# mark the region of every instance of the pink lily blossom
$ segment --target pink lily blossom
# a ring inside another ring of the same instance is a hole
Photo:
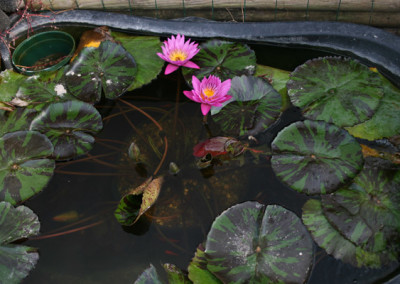
[[[193,91],[183,91],[184,95],[190,99],[196,102],[201,103],[201,112],[205,117],[210,110],[212,106],[221,106],[223,102],[225,102],[233,97],[228,95],[231,85],[231,79],[226,80],[223,82],[217,77],[211,74],[208,78],[204,77],[201,82],[197,77],[193,76],[192,79]]]
[[[176,39],[173,35],[165,41],[163,46],[161,46],[162,50],[162,53],[156,53],[160,58],[169,63],[165,70],[165,75],[172,73],[176,70],[181,66],[198,69],[201,68],[190,60],[199,52],[198,44],[194,42],[190,42],[190,39],[185,42],[185,38],[184,35],[177,34]]]

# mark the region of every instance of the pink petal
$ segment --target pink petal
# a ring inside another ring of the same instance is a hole
[[[201,103],[201,102],[197,96],[196,97],[195,93],[192,92],[194,91],[183,91],[184,95],[189,98],[189,99],[199,103]]]
[[[221,95],[224,96],[228,93],[231,87],[231,79],[229,79],[221,83],[220,87],[220,91],[219,89]]]
[[[192,82],[193,88],[196,93],[201,93],[201,85],[200,87],[201,83],[200,81],[196,76],[192,76]]]
[[[207,114],[210,110],[211,109],[211,105],[206,104],[202,103],[201,105],[201,109],[202,113],[204,116],[207,115]]]
[[[200,68],[197,64],[196,64],[191,61],[189,61],[184,64],[182,65],[189,68],[201,69]]]
[[[158,53],[157,54],[162,60],[167,61],[168,61],[164,54]]]
[[[167,75],[175,71],[179,68],[179,66],[171,64],[168,64],[165,70],[165,73],[163,74]]]

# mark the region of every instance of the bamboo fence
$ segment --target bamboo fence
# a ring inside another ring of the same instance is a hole
[[[322,20],[350,22],[400,30],[400,0],[122,0],[24,0],[31,10],[51,10],[55,11],[73,9],[91,9],[129,13],[133,15],[168,19],[192,16],[215,20],[228,21],[277,21]]]

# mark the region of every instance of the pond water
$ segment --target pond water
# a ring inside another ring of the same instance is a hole
[[[22,283],[132,283],[151,263],[157,267],[164,263],[173,263],[182,269],[186,269],[198,245],[204,241],[214,219],[224,210],[235,204],[250,200],[256,200],[263,204],[278,204],[301,216],[302,206],[310,197],[292,190],[278,179],[271,168],[271,161],[266,158],[257,160],[252,154],[246,153],[242,160],[234,160],[214,165],[210,168],[200,169],[196,167],[196,160],[193,154],[193,146],[208,137],[208,133],[202,122],[202,117],[199,105],[188,101],[181,90],[188,90],[180,71],[170,76],[161,75],[149,85],[123,95],[121,100],[103,101],[96,106],[103,118],[104,128],[96,137],[96,142],[89,154],[71,161],[57,162],[55,173],[48,186],[40,194],[24,203],[38,215],[41,223],[41,236],[30,239],[23,244],[39,248],[40,258],[37,265]],[[121,226],[114,217],[114,211],[124,192],[141,184],[150,176],[159,163],[164,150],[161,142],[163,137],[168,138],[168,153],[160,171],[166,175],[159,199],[145,217],[132,227]],[[380,283],[399,271],[398,263],[381,269],[356,268],[336,260],[320,249],[316,249],[313,270],[308,283]],[[256,52],[257,63],[290,71],[309,59],[333,54],[319,51],[250,44],[251,48]],[[281,116],[277,123],[266,132],[256,138],[268,144],[283,127],[302,118],[297,108],[289,108]],[[139,165],[128,159],[128,148],[134,140],[145,157],[145,162]],[[152,116],[164,128],[161,133],[153,122],[124,102],[134,105]],[[168,164],[175,162],[181,170],[176,175],[168,174]],[[209,126],[213,135],[219,135],[211,119]],[[178,103],[176,99],[177,88],[181,89]],[[63,219],[62,213],[70,213]]]

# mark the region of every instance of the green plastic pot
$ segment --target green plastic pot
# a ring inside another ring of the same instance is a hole
[[[49,31],[37,34],[26,39],[17,46],[12,56],[12,61],[15,68],[20,72],[27,75],[31,75],[39,72],[56,70],[68,63],[74,52],[75,48],[75,40],[70,34],[59,31]]]

